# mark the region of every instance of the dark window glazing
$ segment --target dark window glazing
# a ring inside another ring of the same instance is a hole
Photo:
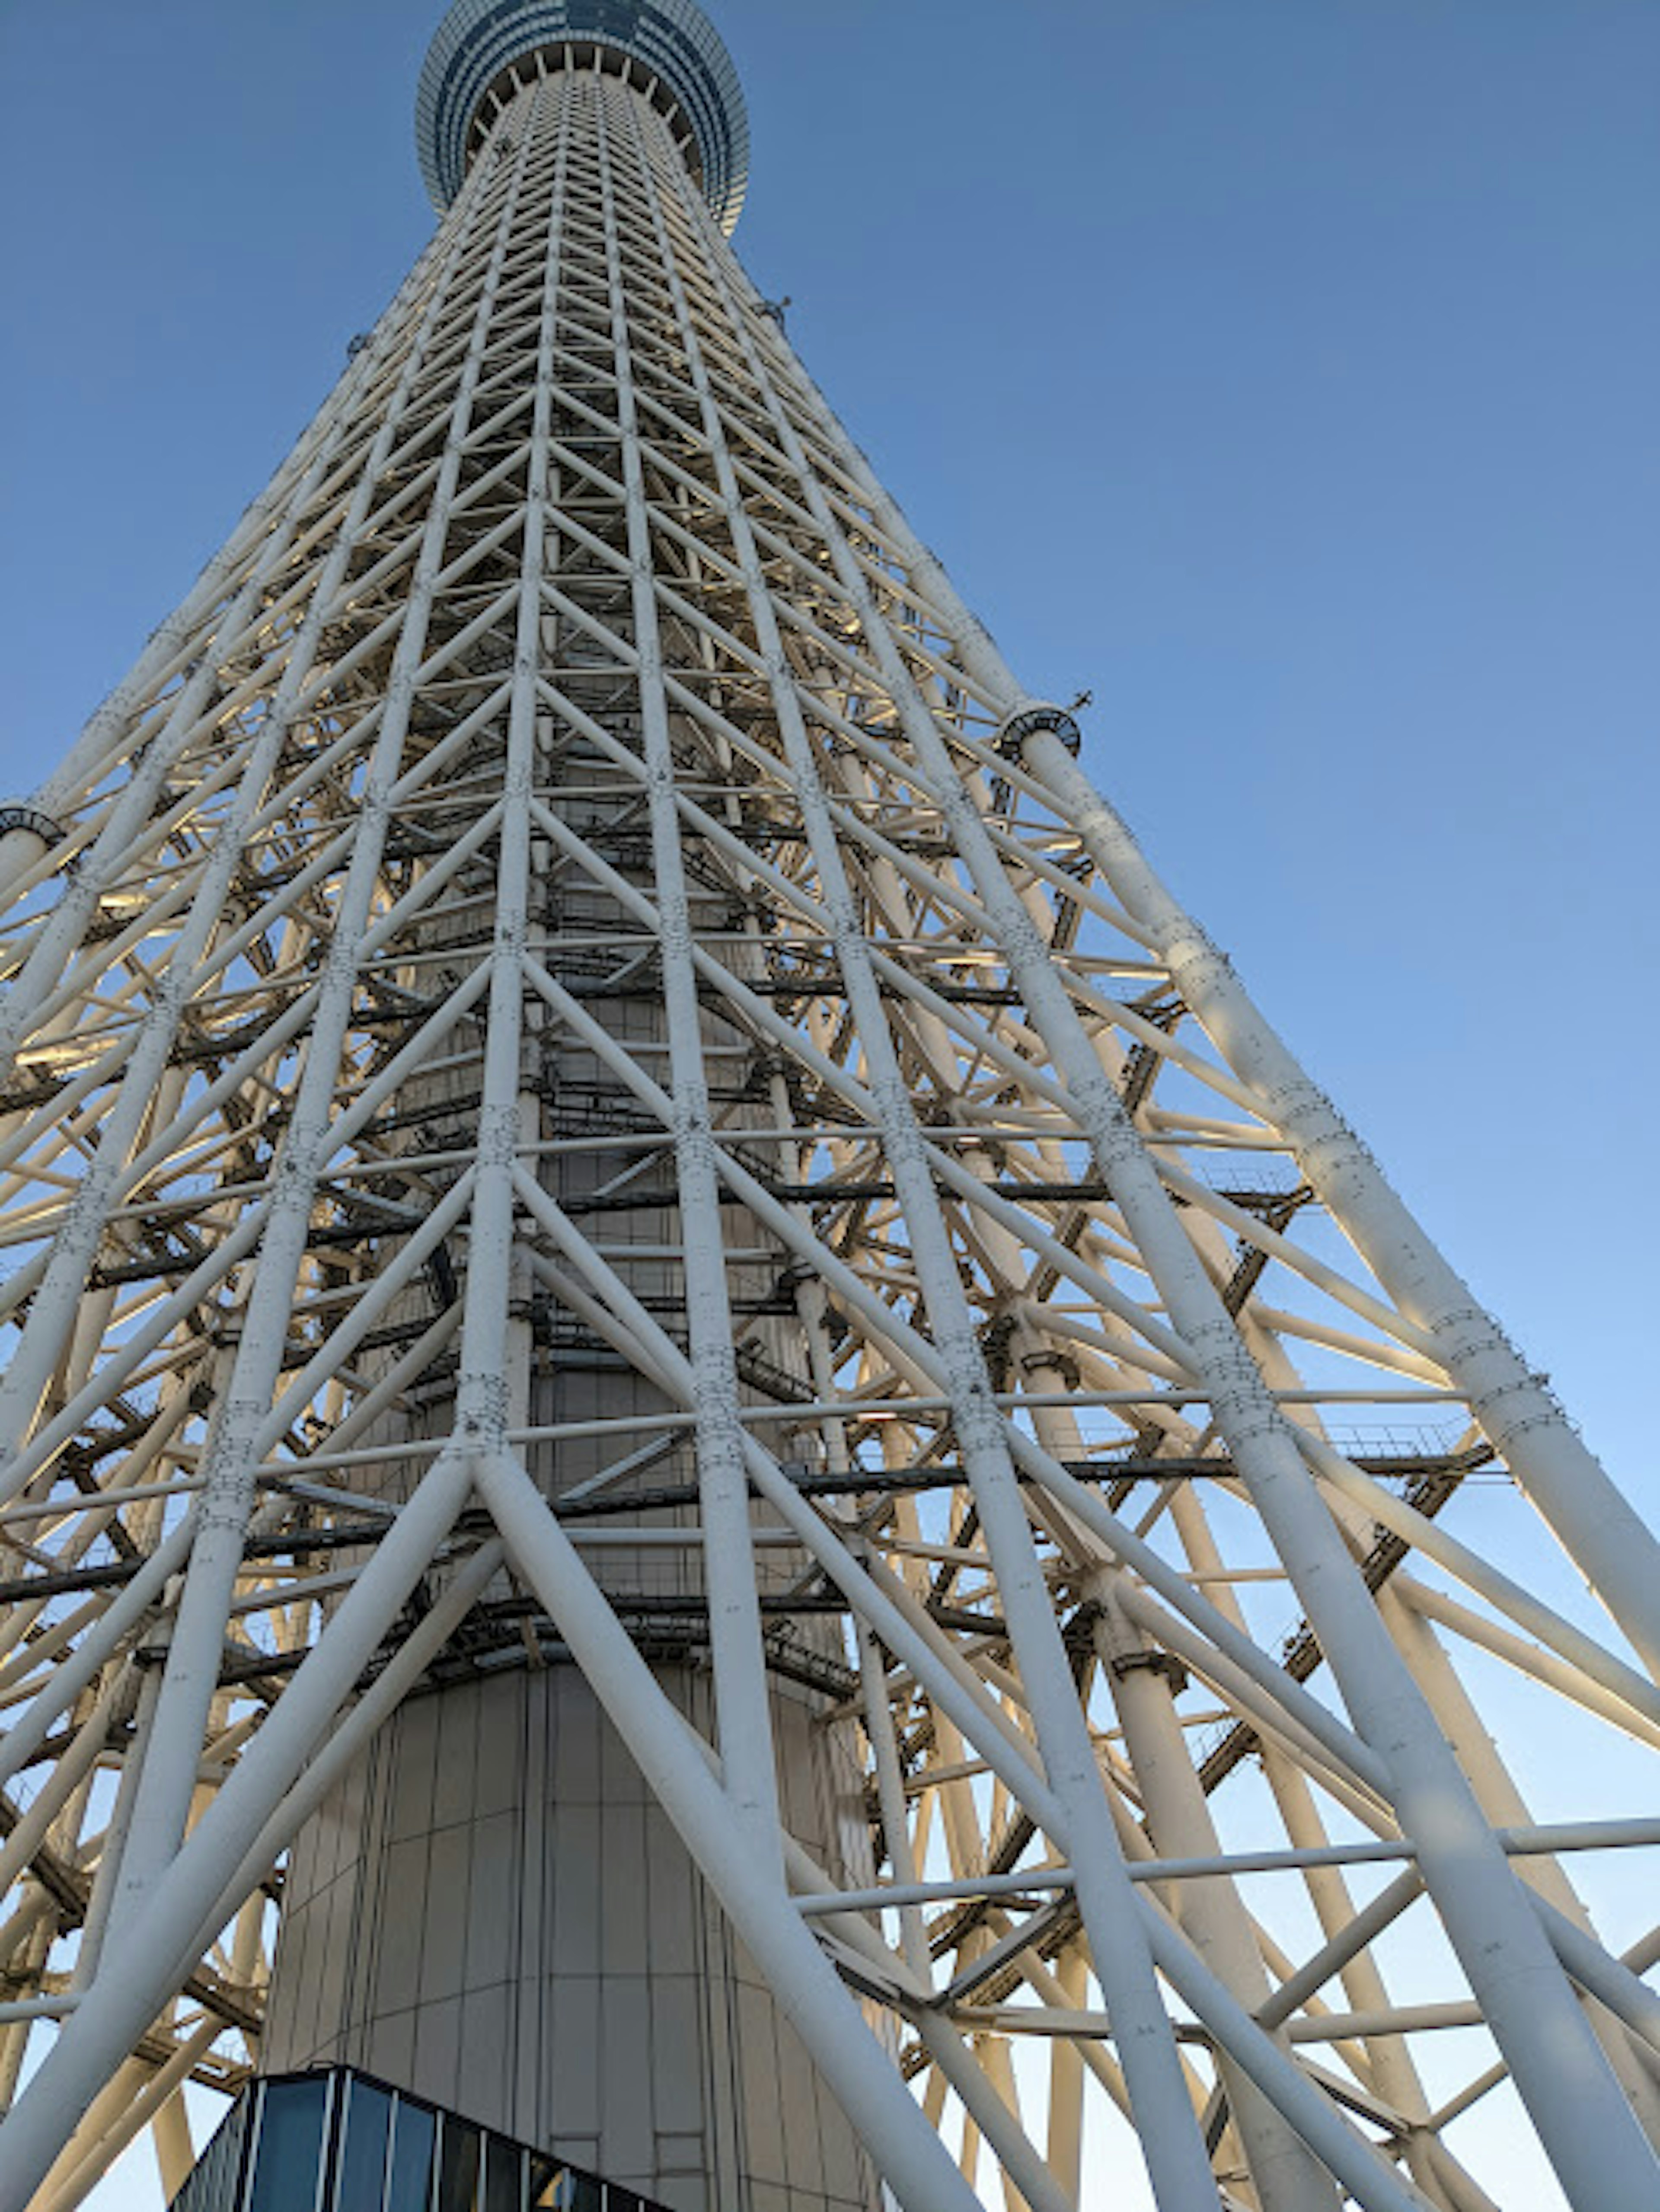
[[[556,2212],[604,2212],[605,2192],[602,2184],[593,2177],[564,2166],[556,2166],[545,2176],[541,2191],[532,2198],[533,2208],[555,2208]]]
[[[435,2212],[477,2212],[481,2155],[481,2131],[470,2124],[447,2117],[443,2120],[439,2188]]]
[[[325,2130],[331,2084],[328,2076],[272,2083],[265,2087],[255,2142],[253,2185],[247,2199],[247,2212],[318,2212],[321,2191]]]
[[[526,2155],[517,2147],[494,2135],[486,2137],[484,2185],[482,2194],[483,2212],[523,2212],[526,2201],[525,2191]]]
[[[237,2101],[214,2135],[199,2161],[173,2203],[173,2212],[228,2212],[235,2203],[252,2102],[246,2096]]]
[[[396,2112],[386,2212],[429,2212],[435,2131],[435,2116],[429,2110],[399,2099]]]
[[[345,2069],[257,2081],[229,2112],[173,2205],[172,2212],[663,2212],[635,2191],[613,2185]]]
[[[337,2188],[334,2203],[338,2212],[380,2212],[384,2200],[394,2100],[389,2092],[374,2084],[348,2077],[337,2162]]]

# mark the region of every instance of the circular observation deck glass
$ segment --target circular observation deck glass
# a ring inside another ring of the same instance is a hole
[[[446,210],[460,189],[473,147],[473,125],[486,95],[521,62],[541,52],[618,57],[621,64],[672,117],[690,167],[723,228],[729,234],[738,221],[747,181],[750,137],[742,90],[727,49],[707,17],[690,0],[456,0],[435,36],[423,70],[417,100],[417,143],[423,175],[435,207]]]

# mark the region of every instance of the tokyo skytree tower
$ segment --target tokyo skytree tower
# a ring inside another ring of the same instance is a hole
[[[9,1356],[0,1395],[0,2212],[71,2212],[147,2129],[179,2212],[1105,2212],[1143,2187],[1165,2212],[1517,2212],[1458,2124],[1490,2096],[1532,2128],[1573,2212],[1654,2212],[1660,2201],[1660,1929],[1610,1949],[1579,1896],[1581,1855],[1660,1844],[1660,1825],[1588,1800],[1572,1823],[1535,1824],[1475,1694],[1503,1667],[1598,1734],[1660,1747],[1660,1566],[1654,1539],[1083,772],[1073,710],[1025,689],[877,480],[734,257],[748,129],[727,50],[692,0],[456,0],[422,74],[417,131],[437,233],[278,473],[60,765],[0,815],[0,1285]],[[1502,1474],[1601,1601],[1593,1634],[1471,1540],[1462,1486]],[[192,2081],[235,2100],[204,2148],[182,2101]]]

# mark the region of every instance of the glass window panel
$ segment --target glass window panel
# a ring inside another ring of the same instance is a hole
[[[192,2180],[177,2201],[181,2212],[193,2206],[197,2212],[215,2212],[215,2208],[232,2208],[235,2179],[234,2147],[230,2141],[230,2122],[216,2133]]]
[[[238,2099],[212,2138],[202,2159],[173,2203],[173,2212],[234,2212],[236,2189],[240,2182],[242,2151],[256,2095],[252,2090]]]
[[[216,2195],[210,2194],[204,2201],[209,2211],[218,2203],[228,2207],[240,2203],[246,2155],[252,2124],[253,2100],[250,2094],[240,2099],[216,2138],[220,2154],[216,2172]]]
[[[337,2161],[337,2205],[339,2212],[382,2212],[392,2108],[391,2094],[371,2084],[352,2078],[348,2080],[343,2132]]]
[[[593,2178],[559,2165],[538,2160],[532,2180],[532,2206],[540,2212],[546,2207],[549,2212],[604,2212],[602,2187]]]
[[[247,2200],[248,2212],[313,2212],[319,2198],[330,2083],[327,2078],[266,2084],[255,2151],[253,2181]]]
[[[239,2100],[211,2138],[197,2165],[171,2203],[171,2212],[234,2212],[230,2189],[235,2179],[234,2153],[240,2146],[241,2128],[245,2120],[247,2100]]]
[[[386,2200],[387,2212],[429,2212],[435,2131],[435,2117],[430,2112],[399,2099],[396,2105],[390,2180]]]
[[[483,2212],[522,2212],[526,2199],[523,2184],[524,2155],[517,2147],[496,2136],[485,2136],[485,2179],[483,2194]]]
[[[445,2116],[442,2130],[439,2187],[435,2212],[477,2212],[481,2157],[480,2131],[477,2127]]]
[[[220,2203],[228,2206],[232,2203],[235,2176],[231,2170],[234,2162],[226,2139],[227,2131],[222,2130],[216,2136],[204,2166],[204,2185],[200,2193],[201,2204],[205,2209]]]

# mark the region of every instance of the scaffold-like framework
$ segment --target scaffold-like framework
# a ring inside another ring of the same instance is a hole
[[[289,1846],[403,1698],[480,1668],[572,1668],[584,1676],[895,2197],[911,2212],[1104,2206],[1139,2154],[1162,2212],[1496,2212],[1456,2124],[1483,2097],[1515,2092],[1575,2212],[1652,2212],[1660,2200],[1660,1929],[1605,1945],[1575,1891],[1576,1854],[1660,1844],[1660,1817],[1535,1826],[1459,1668],[1474,1650],[1639,1746],[1660,1747],[1660,1575],[1652,1537],[1085,778],[1073,712],[1029,696],[881,488],[739,267],[672,97],[626,55],[541,36],[491,83],[466,176],[423,258],[284,466],[59,769],[4,817],[0,1164],[9,1366],[0,1390],[0,2212],[70,2212],[146,2126],[176,2187],[192,2158],[181,2085],[237,2086],[258,2063]],[[1605,1634],[1575,1625],[1459,1534],[1462,1486],[1502,1474],[1540,1515],[1605,1607]],[[868,1840],[827,1866],[780,1814],[777,1685],[858,1777]],[[662,1672],[690,1663],[712,1684],[712,1728],[693,1725]]]

